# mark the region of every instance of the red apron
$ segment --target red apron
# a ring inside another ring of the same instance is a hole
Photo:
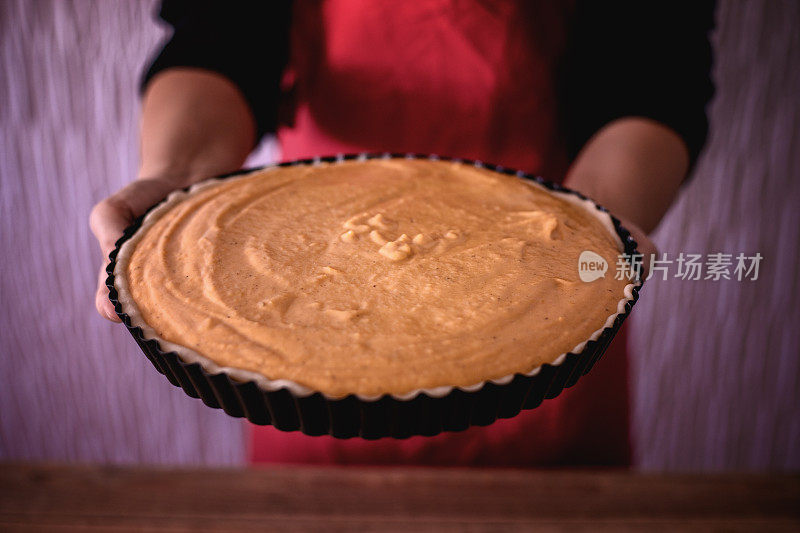
[[[492,2],[432,0],[405,2],[362,0],[335,0],[326,2],[296,2],[283,122],[278,134],[284,160],[354,152],[420,152],[475,159],[529,171],[559,182],[568,165],[559,134],[553,70],[562,46],[567,16],[559,2]],[[271,427],[251,426],[250,458],[255,462],[288,463],[417,464],[523,466],[574,464],[628,465],[630,459],[626,346],[624,328],[600,362],[573,388],[516,417],[466,431],[402,440],[344,440],[280,432]]]

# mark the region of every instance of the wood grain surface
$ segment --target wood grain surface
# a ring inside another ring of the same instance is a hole
[[[93,297],[100,254],[86,222],[92,205],[134,178],[137,165],[138,78],[144,63],[166,33],[153,19],[154,1],[92,0],[0,0],[0,406],[0,459],[230,465],[244,463],[243,424],[176,391],[149,365],[122,327],[104,322],[94,312]],[[632,317],[631,346],[635,448],[639,467],[646,469],[800,469],[800,308],[797,304],[800,252],[800,57],[800,4],[792,0],[755,0],[744,2],[719,2],[715,41],[717,95],[710,110],[713,133],[692,179],[654,238],[671,257],[680,252],[762,253],[764,258],[758,282],[652,281],[647,285]]]
[[[289,467],[243,470],[182,470],[65,466],[39,466],[0,464],[0,530],[158,530],[162,531],[195,530],[397,530],[451,531],[520,530],[599,530],[710,531],[797,530],[800,526],[800,477],[752,475],[648,475],[617,471],[536,471],[404,468],[334,468]]]

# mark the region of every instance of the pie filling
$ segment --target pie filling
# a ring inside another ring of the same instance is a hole
[[[568,352],[597,332],[616,311],[630,281],[614,275],[621,244],[599,211],[529,181],[461,163],[421,160],[373,160],[273,168],[205,186],[186,194],[157,217],[150,217],[128,245],[124,270],[129,299],[137,317],[162,339],[189,349],[223,367],[232,367],[276,379],[286,379],[330,396],[395,394],[441,386],[466,386],[516,373],[525,373]],[[579,255],[588,249],[608,263],[606,275],[588,283],[580,280],[578,266]]]

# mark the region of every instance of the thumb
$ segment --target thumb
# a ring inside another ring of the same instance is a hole
[[[628,230],[632,238],[636,241],[638,253],[642,254],[642,279],[647,279],[649,275],[651,267],[651,259],[657,255],[657,248],[654,242],[648,237],[647,233],[634,223],[627,219],[617,217],[624,228]]]

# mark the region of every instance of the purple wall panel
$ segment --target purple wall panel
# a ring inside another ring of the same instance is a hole
[[[103,321],[94,311],[93,294],[101,254],[88,229],[87,218],[92,204],[133,178],[137,165],[137,79],[140,69],[164,31],[151,21],[151,2],[18,2],[0,3],[0,60],[3,66],[0,81],[0,223],[2,227],[0,281],[0,458],[163,463],[240,463],[243,459],[242,424],[183,395],[166,383],[141,354],[123,327]]]
[[[716,52],[714,74],[718,92],[710,110],[712,133],[694,177],[653,238],[672,259],[678,252],[763,254],[759,278],[756,282],[659,280],[647,287],[634,316],[633,354],[635,402],[635,432],[638,464],[645,469],[800,469],[800,304],[800,151],[800,4],[788,1],[719,2],[714,40]]]

